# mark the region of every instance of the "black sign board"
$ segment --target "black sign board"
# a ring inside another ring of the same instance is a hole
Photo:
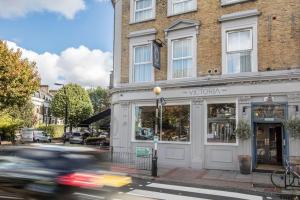
[[[153,41],[153,46],[152,50],[153,50],[152,54],[153,58],[152,56],[153,67],[154,67],[159,70],[160,70],[160,64],[161,66],[160,59],[160,49],[162,45],[159,43],[155,41]]]

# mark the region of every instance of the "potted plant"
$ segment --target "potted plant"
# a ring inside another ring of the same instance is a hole
[[[295,138],[300,138],[300,119],[296,117],[297,118],[292,118],[285,121],[284,124],[284,125],[288,131],[291,135],[291,137],[297,139]]]
[[[244,141],[250,138],[251,130],[251,128],[248,122],[242,119],[238,121],[237,127],[235,131],[236,136],[240,141]],[[242,174],[250,174],[251,172],[251,156],[249,155],[239,155],[238,157],[240,168],[241,175]]]

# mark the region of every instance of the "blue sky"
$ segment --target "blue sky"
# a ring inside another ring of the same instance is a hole
[[[0,39],[10,41],[9,46],[13,48],[21,47],[24,51],[24,55],[37,62],[40,73],[45,84],[52,84],[58,79],[62,77],[67,82],[77,82],[76,79],[83,79],[86,77],[76,77],[80,75],[80,71],[84,71],[88,69],[94,70],[94,73],[106,73],[97,78],[106,79],[98,82],[96,76],[94,81],[78,82],[84,86],[107,85],[108,80],[106,76],[112,67],[113,23],[113,9],[110,0],[12,0],[9,2],[6,0],[0,0]],[[74,77],[70,77],[65,68],[61,64],[78,64],[78,71]],[[52,78],[44,77],[51,69],[56,70],[56,74]],[[78,60],[78,54],[83,58],[76,63],[75,58]],[[45,65],[56,62],[55,65],[44,67]],[[96,63],[88,63],[94,59]],[[95,56],[104,57],[102,60]],[[99,67],[99,72],[97,69],[97,64]],[[84,59],[90,59],[86,62]]]

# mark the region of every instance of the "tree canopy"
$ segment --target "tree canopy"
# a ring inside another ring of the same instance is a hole
[[[9,49],[6,43],[0,40],[0,110],[4,109],[11,106],[21,106],[27,103],[33,93],[38,90],[40,84],[40,80],[35,63],[21,58],[22,54],[21,50],[14,51],[13,49]]]
[[[77,84],[68,84],[63,87],[55,94],[51,103],[51,106],[52,112],[55,117],[64,118],[65,112],[65,106],[67,102],[68,108],[68,123],[70,127],[70,128],[75,127],[82,121],[89,117],[93,114],[93,107],[87,91],[79,85]],[[66,91],[66,96],[65,94]]]
[[[95,114],[101,112],[110,107],[110,100],[109,93],[108,89],[105,89],[100,87],[96,87],[96,88],[89,89],[88,91],[91,101],[93,105],[93,107]]]

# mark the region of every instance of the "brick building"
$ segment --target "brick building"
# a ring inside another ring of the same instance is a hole
[[[282,165],[284,160],[291,156],[300,156],[300,140],[290,137],[283,125],[284,120],[300,116],[300,4],[300,0],[147,0],[114,0],[115,17],[113,86],[112,90],[112,130],[111,139],[113,147],[135,152],[136,147],[152,147],[156,96],[152,92],[153,87],[159,86],[163,89],[161,95],[166,101],[166,105],[162,106],[160,114],[158,153],[160,165],[233,170],[238,169],[238,155],[250,155],[252,159],[252,168],[257,169],[261,166],[270,165],[274,166]],[[251,137],[245,141],[238,140],[234,131],[240,119],[246,120],[251,127]],[[153,41],[161,42],[160,55],[160,69],[153,68]]]

